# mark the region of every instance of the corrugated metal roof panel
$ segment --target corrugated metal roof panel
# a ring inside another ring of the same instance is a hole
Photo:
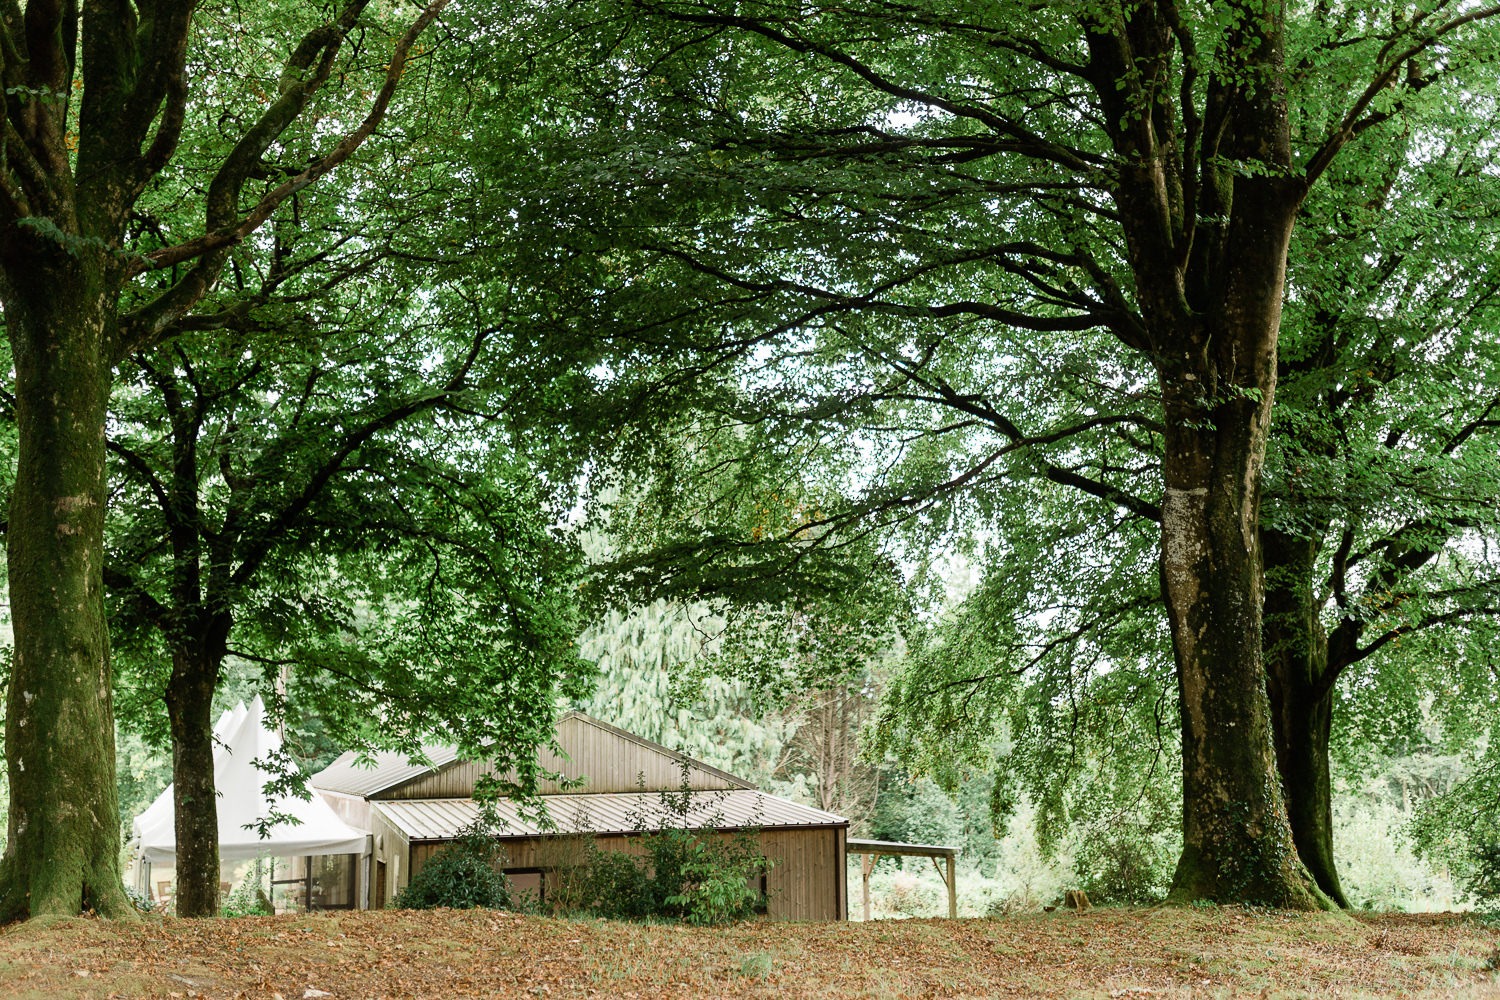
[[[684,819],[671,810],[658,793],[604,793],[543,796],[553,826],[549,828],[520,813],[515,802],[504,800],[496,806],[502,824],[500,837],[525,837],[561,833],[620,834],[680,825]],[[847,820],[839,816],[750,789],[694,793],[685,824],[692,829],[730,829],[750,827],[773,829],[845,825]],[[428,799],[424,800],[381,800],[372,804],[412,841],[451,840],[479,820],[479,808],[472,799]]]
[[[424,746],[423,751],[432,763],[413,763],[405,753],[382,751],[367,755],[372,764],[359,764],[360,755],[353,751],[346,752],[310,779],[311,787],[353,795],[368,796],[404,783],[428,773],[433,773],[456,760],[458,756],[456,748],[445,746]]]

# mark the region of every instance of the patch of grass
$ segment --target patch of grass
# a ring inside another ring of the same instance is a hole
[[[746,978],[765,979],[769,977],[775,964],[773,958],[768,952],[754,952],[743,957],[740,962],[738,970],[739,975]]]

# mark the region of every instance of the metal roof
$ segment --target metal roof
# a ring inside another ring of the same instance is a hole
[[[397,786],[426,774],[434,773],[458,759],[457,749],[450,746],[424,746],[423,751],[431,763],[414,763],[404,752],[380,751],[365,755],[365,759],[373,763],[360,764],[361,755],[354,751],[344,753],[323,770],[312,776],[309,783],[314,788],[366,797]]]
[[[390,751],[378,751],[364,755],[365,764],[356,763],[362,758],[356,751],[347,751],[310,779],[311,787],[365,798],[395,789],[428,774],[437,773],[460,759],[457,749],[449,745],[424,745],[421,749],[431,764],[413,763],[405,753]],[[671,758],[684,760],[694,768],[744,789],[753,789],[753,785],[739,777],[576,710],[570,710],[558,718],[559,734],[565,721],[576,720],[644,748]]]
[[[515,802],[503,799],[496,806],[502,824],[498,835],[504,839],[568,833],[621,834],[681,825],[684,819],[666,808],[659,792],[548,795],[541,797],[554,826],[546,829],[533,818],[522,817]],[[737,829],[751,827],[774,829],[847,825],[846,818],[751,789],[693,792],[686,822],[691,829]],[[471,799],[380,800],[371,803],[411,841],[439,841],[452,839],[479,820],[479,806]]]

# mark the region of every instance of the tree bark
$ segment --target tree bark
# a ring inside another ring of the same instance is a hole
[[[174,824],[176,851],[176,912],[179,917],[213,917],[219,915],[220,864],[214,760],[213,701],[223,660],[222,643],[218,651],[209,648],[212,638],[190,634],[173,652],[173,672],[166,696],[173,746]]]
[[[1183,849],[1169,898],[1183,903],[1201,899],[1303,909],[1327,906],[1298,860],[1273,757],[1270,717],[1261,652],[1261,550],[1258,532],[1259,466],[1263,456],[1270,399],[1233,398],[1191,418],[1174,380],[1162,386],[1169,403],[1161,568],[1179,681],[1183,740]]]
[[[416,40],[449,0],[431,0],[397,40],[364,117],[326,151],[245,208],[241,196],[246,183],[337,67],[345,38],[356,29],[368,0],[350,0],[332,20],[309,30],[291,50],[275,97],[222,159],[206,192],[204,230],[198,236],[144,253],[131,249],[126,224],[141,194],[174,157],[188,114],[187,54],[195,3],[154,3],[140,18],[105,5],[11,4],[0,18],[0,70],[7,86],[5,151],[0,160],[0,296],[15,361],[19,452],[7,541],[16,653],[7,699],[6,733],[11,799],[8,843],[0,867],[0,919],[49,914],[73,915],[89,907],[112,917],[133,913],[120,882],[110,669],[103,600],[103,520],[106,497],[105,418],[115,360],[165,340],[215,284],[231,247],[254,232],[289,198],[348,159],[381,124]],[[129,316],[120,314],[119,292],[130,277],[169,268],[172,276]]]
[[[1266,590],[1264,640],[1268,692],[1272,706],[1274,742],[1293,835],[1299,855],[1321,890],[1341,907],[1349,908],[1334,859],[1329,752],[1333,703],[1328,638],[1314,600],[1313,583],[1320,546],[1317,537],[1298,537],[1264,528]]]
[[[1290,234],[1306,187],[1291,169],[1281,18],[1274,8],[1240,8],[1240,21],[1225,43],[1227,62],[1208,83],[1204,114],[1221,125],[1203,130],[1194,160],[1180,161],[1171,140],[1179,125],[1160,91],[1137,90],[1143,65],[1161,73],[1170,59],[1174,35],[1163,9],[1142,4],[1119,31],[1089,35],[1097,92],[1115,128],[1114,148],[1122,164],[1114,192],[1144,322],[1146,348],[1157,372],[1165,419],[1160,570],[1179,683],[1183,764],[1183,849],[1169,897],[1175,901],[1213,900],[1305,909],[1331,906],[1297,859],[1275,763],[1262,651],[1262,553],[1259,529],[1261,480],[1277,371],[1277,349]],[[1252,88],[1233,83],[1236,74],[1257,81]]]
[[[105,482],[105,417],[111,382],[110,344],[113,333],[115,292],[108,256],[94,248],[65,245],[12,227],[0,265],[0,289],[16,370],[18,469],[7,534],[10,587],[16,647],[7,698],[6,741],[11,801],[6,854],[0,864],[0,920],[48,915],[71,916],[90,909],[115,918],[133,913],[122,887],[110,672],[102,577]]]

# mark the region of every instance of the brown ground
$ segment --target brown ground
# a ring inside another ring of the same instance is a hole
[[[212,921],[146,920],[132,926],[80,919],[46,926],[20,925],[0,930],[0,999],[23,998],[190,997],[307,1000],[322,998],[618,997],[639,1000],[662,997],[889,998],[946,997],[1177,998],[1500,997],[1500,926],[1457,915],[1349,917],[1253,913],[1230,909],[1092,910],[979,920],[917,920],[846,924],[746,924],[720,929],[521,917],[485,911],[377,912]]]

